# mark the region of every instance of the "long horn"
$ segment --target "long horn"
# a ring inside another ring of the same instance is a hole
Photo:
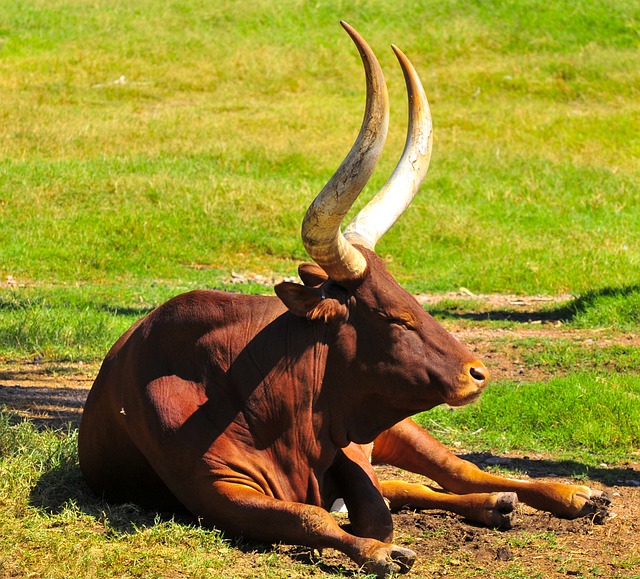
[[[342,281],[361,277],[367,266],[364,256],[346,240],[340,229],[342,220],[353,204],[371,176],[382,153],[388,127],[389,111],[388,97],[385,80],[380,66],[373,52],[361,36],[345,22],[341,23],[358,48],[364,66],[366,77],[366,103],[364,117],[357,139],[343,162],[318,195],[307,211],[302,226],[302,240],[309,255],[333,280]]]
[[[358,243],[373,249],[379,240],[397,220],[411,203],[427,173],[431,155],[433,130],[429,105],[420,80],[410,61],[396,46],[392,46],[404,73],[408,96],[408,126],[406,142],[402,156],[390,178],[382,188],[356,216],[347,227],[344,234],[349,243]]]

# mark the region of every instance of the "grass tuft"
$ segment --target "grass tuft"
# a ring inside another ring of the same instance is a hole
[[[640,285],[631,285],[623,287],[609,288],[590,291],[578,297],[569,307],[571,314],[571,323],[577,327],[611,327],[619,329],[634,330],[640,327]]]

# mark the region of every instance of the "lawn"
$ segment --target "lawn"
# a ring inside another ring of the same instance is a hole
[[[386,181],[400,155],[406,128],[406,89],[389,44],[396,43],[411,59],[422,79],[432,110],[436,137],[430,171],[413,205],[376,247],[397,279],[411,292],[440,296],[426,306],[447,328],[465,337],[494,364],[494,381],[479,404],[455,412],[442,408],[419,418],[445,442],[468,451],[537,453],[578,464],[568,475],[590,478],[603,462],[619,468],[638,461],[640,410],[640,67],[640,4],[636,1],[418,1],[324,2],[257,0],[253,3],[138,0],[0,0],[0,388],[14,383],[12,367],[36,362],[57,377],[55,368],[83,365],[89,378],[110,346],[129,325],[172,295],[198,287],[271,294],[270,281],[293,275],[306,258],[298,230],[306,208],[348,151],[360,125],[364,103],[364,81],[357,52],[338,24],[342,18],[360,30],[379,57],[390,87],[391,123],[385,153],[358,206]],[[78,472],[74,427],[43,431],[6,408],[0,430],[0,574],[47,576],[218,576],[247,576],[273,577],[309,573],[309,564],[278,563],[275,550],[252,553],[192,524],[97,501],[83,487]],[[546,307],[491,307],[488,294],[553,298]],[[631,577],[639,561],[617,556],[614,576]],[[499,577],[537,576],[535,567],[513,568]],[[598,576],[599,571],[579,569],[583,576]]]

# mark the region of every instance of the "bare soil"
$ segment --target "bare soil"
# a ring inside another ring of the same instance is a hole
[[[426,512],[402,511],[394,515],[396,542],[417,551],[418,559],[409,577],[535,577],[544,578],[575,577],[640,578],[640,458],[635,454],[626,463],[590,468],[588,478],[580,477],[580,483],[602,490],[613,500],[608,515],[567,521],[519,504],[515,527],[508,531],[483,528],[454,515],[438,511]],[[98,369],[97,365],[57,363],[37,359],[29,361],[0,360],[0,405],[18,420],[29,419],[38,425],[64,429],[77,427],[85,398]],[[640,346],[638,335],[563,328],[556,320],[546,319],[536,312],[546,298],[495,297],[494,309],[520,307],[508,301],[521,300],[524,318],[530,313],[530,321],[513,330],[474,327],[463,319],[447,324],[447,328],[473,349],[482,354],[495,378],[544,379],[550,377],[550,369],[525,367],[512,344],[512,340],[523,338],[560,339],[595,345],[622,344]],[[342,554],[330,550],[320,554],[298,547],[283,546],[267,547],[239,541],[238,546],[238,568],[229,571],[232,576],[273,576],[263,569],[264,549],[292,562],[292,577],[322,577],[328,574],[359,575],[356,567]],[[484,468],[518,473],[518,477],[567,481],[584,469],[580,464],[561,461],[539,454],[498,456],[488,453],[472,453],[456,448],[459,454]],[[380,477],[418,480],[416,476],[388,467],[380,468]]]

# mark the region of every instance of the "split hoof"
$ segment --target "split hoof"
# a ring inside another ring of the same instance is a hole
[[[364,564],[365,572],[375,574],[378,579],[382,579],[390,575],[399,573],[403,574],[408,572],[414,564],[416,557],[416,553],[412,550],[394,545],[386,545],[377,549],[369,555],[369,560]]]
[[[515,516],[515,508],[518,502],[517,494],[513,492],[499,492],[490,494],[485,505],[484,518],[483,523],[490,527],[505,529],[511,529],[513,525]]]
[[[576,516],[570,518],[588,517],[596,524],[603,524],[607,520],[615,516],[610,510],[611,502],[611,498],[601,491],[589,489],[586,487],[589,492],[584,492],[576,493],[573,499],[577,498],[582,505]]]

